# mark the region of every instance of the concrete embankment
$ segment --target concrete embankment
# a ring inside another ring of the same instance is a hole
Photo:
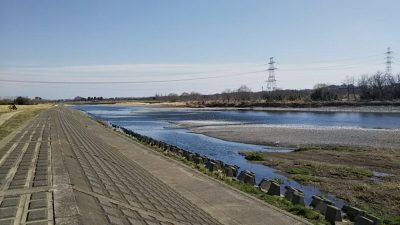
[[[159,141],[150,137],[142,135],[131,130],[121,127],[117,125],[111,124],[110,127],[117,131],[119,131],[140,142],[151,147],[153,149],[173,158],[187,160],[188,164],[193,163],[198,166],[199,170],[203,165],[210,172],[215,175],[218,174],[222,174],[228,178],[228,180],[222,179],[226,182],[234,182],[246,184],[248,189],[252,189],[251,193],[257,193],[261,194],[263,192],[271,196],[275,196],[278,201],[283,200],[283,196],[287,201],[286,204],[289,202],[295,206],[303,207],[303,210],[310,210],[310,208],[318,212],[317,217],[320,214],[324,216],[325,220],[332,224],[342,224],[342,222],[349,224],[352,220],[355,224],[372,225],[380,224],[380,219],[357,208],[346,205],[341,209],[335,206],[333,202],[321,196],[312,196],[312,202],[307,208],[304,200],[305,194],[302,190],[289,186],[285,186],[286,192],[282,195],[280,192],[280,184],[275,181],[264,178],[257,186],[256,183],[256,174],[247,170],[243,170],[238,174],[239,167],[235,165],[230,165],[218,160],[215,160],[202,155],[185,150],[173,145],[168,144],[162,141]]]

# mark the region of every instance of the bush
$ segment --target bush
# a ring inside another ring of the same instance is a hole
[[[313,101],[327,101],[336,100],[338,99],[338,95],[331,90],[327,87],[320,87],[322,88],[318,88],[313,91],[310,96]]]
[[[14,104],[21,105],[27,105],[32,104],[31,100],[29,98],[18,96],[20,97],[18,97],[14,100]]]
[[[250,153],[245,153],[245,159],[253,161],[262,161],[264,158],[262,152],[248,152]]]

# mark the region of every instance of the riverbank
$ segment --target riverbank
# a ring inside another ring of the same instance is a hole
[[[303,146],[313,145],[324,146],[346,146],[393,149],[400,149],[400,129],[372,129],[349,127],[326,127],[302,125],[279,125],[257,124],[245,124],[217,123],[198,121],[183,121],[174,124],[190,129],[194,132],[229,141],[239,142],[253,144],[297,148]]]
[[[380,149],[368,150],[357,148],[348,148],[344,147],[330,148],[324,148],[308,147],[290,153],[248,152],[243,152],[246,158],[256,160],[255,163],[260,163],[279,170],[288,176],[304,184],[314,185],[324,191],[331,193],[353,205],[382,218],[387,220],[385,224],[397,224],[387,222],[399,220],[400,208],[397,207],[400,205],[400,152]]]
[[[119,102],[81,102],[80,104],[116,105],[125,106],[140,106],[166,108],[190,108],[212,110],[242,110],[265,111],[280,111],[303,112],[363,112],[386,113],[400,113],[400,103],[382,102],[351,103],[343,102],[339,104],[335,103],[321,103],[317,102],[307,103],[276,103],[254,104],[201,104],[190,102],[179,101],[175,102],[142,101],[123,101]]]

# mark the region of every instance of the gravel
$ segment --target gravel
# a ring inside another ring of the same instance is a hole
[[[353,146],[396,149],[400,149],[400,129],[373,129],[342,127],[323,127],[309,126],[287,125],[273,125],[253,124],[231,125],[206,125],[200,126],[193,124],[185,123],[184,125],[194,132],[199,133],[229,141],[233,141],[254,144],[283,146],[290,147],[297,147],[303,145],[332,145]]]

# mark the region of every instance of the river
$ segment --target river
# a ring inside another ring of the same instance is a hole
[[[91,105],[79,105],[74,107],[89,114],[94,117],[132,130],[136,132],[180,147],[187,150],[208,156],[210,158],[221,160],[226,163],[238,165],[241,170],[246,169],[255,172],[257,183],[263,178],[274,179],[278,179],[283,182],[282,189],[282,193],[284,185],[290,185],[302,190],[305,192],[305,202],[310,203],[312,195],[322,195],[330,199],[335,202],[337,206],[341,207],[344,202],[327,193],[323,193],[315,187],[306,185],[302,185],[295,181],[288,178],[272,168],[263,165],[255,164],[245,160],[243,156],[239,155],[239,151],[246,150],[269,151],[280,151],[287,152],[291,149],[277,149],[272,147],[225,141],[215,138],[192,132],[188,129],[177,126],[173,123],[185,121],[197,121],[215,123],[219,122],[234,123],[295,125],[326,126],[368,128],[379,129],[384,128],[389,129],[400,128],[400,114],[396,113],[364,113],[342,112],[296,112],[274,111],[230,110],[222,110],[175,108],[155,108],[136,106],[113,106]]]

